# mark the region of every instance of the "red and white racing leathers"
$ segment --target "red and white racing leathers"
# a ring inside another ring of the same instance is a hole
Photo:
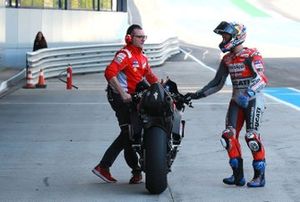
[[[143,53],[142,49],[135,46],[129,44],[124,47],[119,51],[116,54],[110,65],[108,65],[105,71],[105,78],[109,81],[112,77],[116,76],[118,80],[125,92],[131,94],[135,92],[136,86],[141,80],[145,78],[151,84],[157,82],[158,78],[154,75],[149,65],[147,57]]]
[[[227,113],[226,120],[226,128],[223,132],[221,141],[223,145],[227,150],[229,158],[238,158],[242,156],[241,151],[240,144],[238,140],[240,132],[243,126],[244,122],[246,122],[246,133],[245,137],[247,144],[252,152],[253,158],[255,160],[263,160],[265,157],[265,151],[260,139],[259,128],[264,110],[265,109],[263,95],[261,91],[266,85],[267,79],[264,73],[264,63],[261,56],[256,49],[245,48],[237,54],[230,52],[224,56],[214,79],[207,84],[204,88],[196,93],[207,96],[218,91],[223,87],[227,77],[230,73],[233,89],[232,96]],[[238,99],[241,94],[246,95],[248,90],[254,91],[255,95],[250,97],[249,104],[246,108],[240,107]]]

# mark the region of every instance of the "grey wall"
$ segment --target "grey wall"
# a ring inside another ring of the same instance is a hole
[[[128,12],[106,12],[86,11],[64,10],[36,9],[24,9],[4,8],[4,0],[0,0],[0,68],[7,67],[24,68],[26,65],[26,52],[32,51],[33,42],[36,34],[39,30],[43,32],[47,41],[49,47],[56,47],[76,45],[117,42],[121,42],[123,40],[124,34],[128,26]]]

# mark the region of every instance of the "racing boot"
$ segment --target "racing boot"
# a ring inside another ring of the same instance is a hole
[[[229,163],[232,168],[233,172],[233,175],[227,178],[225,178],[223,179],[223,183],[230,185],[243,186],[245,185],[245,180],[243,170],[243,159],[241,158],[233,158],[231,159],[230,159]]]
[[[254,175],[253,179],[249,182],[247,184],[248,187],[264,187],[265,185],[265,170],[266,164],[265,160],[261,160],[257,161],[254,160],[252,166],[253,164],[254,171]]]

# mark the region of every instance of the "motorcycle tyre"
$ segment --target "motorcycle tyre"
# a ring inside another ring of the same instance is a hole
[[[155,194],[159,194],[163,192],[167,187],[167,136],[166,132],[162,129],[158,127],[153,127],[148,129],[144,137],[145,139],[145,166],[146,184],[146,188],[150,193]]]

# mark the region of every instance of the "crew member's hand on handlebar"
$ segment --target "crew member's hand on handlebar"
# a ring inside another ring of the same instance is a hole
[[[129,94],[125,92],[124,93],[123,92],[121,96],[124,103],[128,103],[132,102],[132,96]]]

